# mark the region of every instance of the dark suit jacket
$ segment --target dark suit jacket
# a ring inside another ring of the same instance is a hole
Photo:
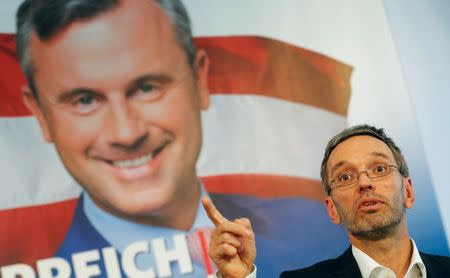
[[[350,248],[348,248],[342,255],[337,258],[323,261],[306,268],[292,271],[286,271],[280,274],[280,278],[309,277],[319,277],[323,278],[332,277],[362,277],[359,268]],[[448,257],[432,255],[420,252],[421,259],[425,265],[427,273],[427,278],[433,278],[450,277],[450,258]]]

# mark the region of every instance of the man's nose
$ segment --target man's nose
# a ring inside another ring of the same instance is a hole
[[[368,190],[374,190],[375,188],[374,184],[373,184],[372,180],[369,176],[366,170],[362,172],[358,173],[358,189],[360,192]]]
[[[109,136],[108,141],[113,146],[121,148],[132,149],[138,148],[148,135],[145,128],[144,121],[139,115],[139,113],[128,103],[126,99],[123,99],[111,104],[110,109],[111,109],[109,117],[110,117],[107,128]]]

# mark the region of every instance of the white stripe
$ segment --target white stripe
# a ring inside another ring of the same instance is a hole
[[[243,95],[214,95],[210,109],[202,115],[204,131],[204,145],[198,165],[199,176],[208,175],[242,173],[276,174],[319,178],[319,166],[324,147],[328,139],[345,126],[345,118],[336,114],[321,109],[267,97]],[[80,190],[63,168],[53,147],[44,143],[35,119],[27,116],[27,118],[0,118],[0,145],[1,151],[0,162],[3,188],[0,197],[0,209],[49,203],[79,196]]]
[[[1,180],[2,188],[0,196],[0,209],[49,203],[75,197],[80,193],[80,189],[75,184],[62,165],[52,145],[47,145],[43,140],[36,122],[34,118],[30,117],[24,118],[0,118],[0,158]]]
[[[20,0],[6,0],[8,1],[2,0],[0,6],[0,33],[15,33],[16,28],[15,27],[15,18],[16,12],[21,2],[24,2]]]
[[[244,173],[256,173],[298,176],[319,179],[320,164],[326,144],[330,138],[347,126],[345,117],[314,107],[268,97],[251,95],[215,95],[212,99],[212,104],[209,110],[202,115],[204,131],[204,144],[198,165],[198,175],[203,176],[219,174]]]

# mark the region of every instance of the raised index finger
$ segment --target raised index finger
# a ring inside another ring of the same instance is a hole
[[[224,222],[228,221],[216,208],[208,197],[203,196],[202,199],[202,203],[205,210],[208,216],[211,220],[216,226]]]

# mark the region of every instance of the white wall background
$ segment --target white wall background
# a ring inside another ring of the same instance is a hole
[[[393,37],[401,63],[403,73],[424,148],[426,159],[434,186],[448,240],[450,239],[450,183],[449,179],[450,151],[450,22],[450,0],[433,0],[429,1],[411,0],[401,0],[391,1],[385,0],[384,2]]]

